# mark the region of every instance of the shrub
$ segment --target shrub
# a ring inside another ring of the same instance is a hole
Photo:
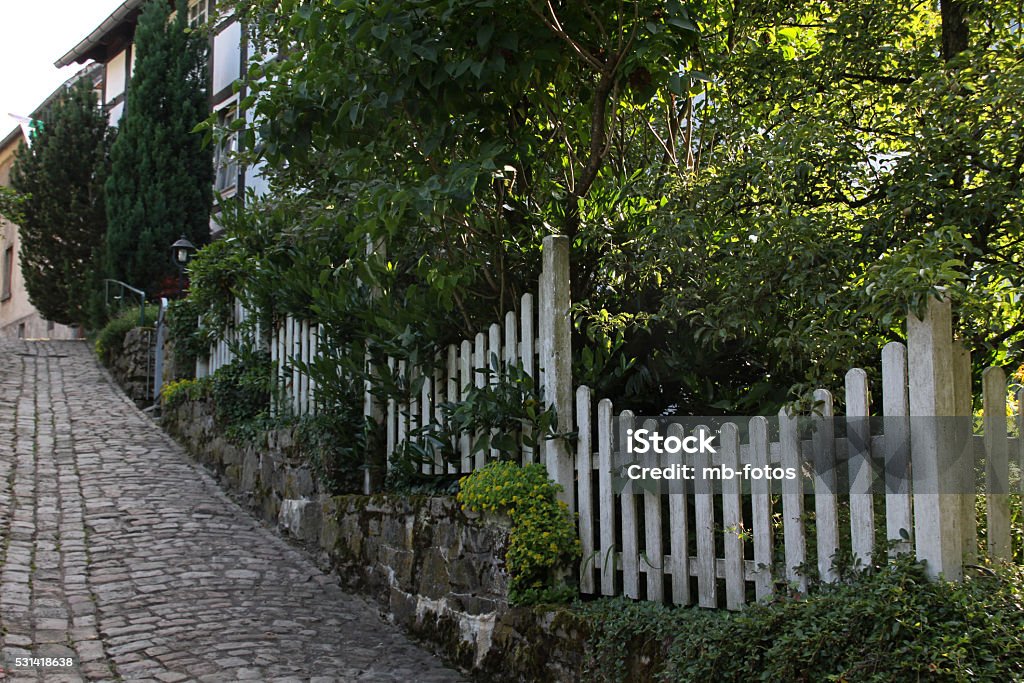
[[[229,364],[218,369],[210,378],[209,396],[213,402],[215,419],[218,425],[224,428],[227,436],[236,441],[244,441],[266,431],[266,424],[269,407],[272,371],[269,354],[262,352],[242,352]]]
[[[326,493],[333,495],[361,492],[365,447],[365,432],[361,410],[305,416],[298,421],[295,435],[296,445],[307,460],[313,473]]]
[[[894,682],[912,680],[1020,680],[1024,675],[1024,570],[1008,566],[958,583],[928,580],[921,565],[906,557],[873,572],[867,572],[848,584],[822,586],[820,591],[804,598],[784,597],[734,613],[662,606],[619,599],[595,601],[579,608],[592,624],[589,648],[590,680],[619,681],[636,679],[625,651],[639,652],[649,659],[661,659],[659,681],[855,681]]]
[[[98,333],[95,343],[95,349],[98,356],[105,365],[111,365],[115,357],[121,353],[125,336],[130,330],[140,326],[138,309],[126,309],[117,316],[109,321]],[[143,326],[151,326],[155,324],[158,314],[157,306],[145,306]]]
[[[209,382],[205,380],[191,379],[183,379],[166,384],[161,391],[161,400],[165,408],[172,408],[182,403],[187,400],[197,400],[205,395],[209,390]]]
[[[458,499],[464,510],[500,512],[510,515],[512,527],[505,559],[510,578],[509,601],[514,604],[533,604],[564,601],[576,594],[576,590],[567,584],[567,568],[572,567],[581,554],[573,517],[566,505],[556,498],[562,487],[549,480],[544,465],[532,464],[521,467],[512,461],[495,461],[460,480]]]

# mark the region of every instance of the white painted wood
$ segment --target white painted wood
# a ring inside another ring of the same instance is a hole
[[[485,373],[481,371],[489,367],[487,360],[486,337],[482,332],[475,335],[473,362],[473,384],[477,389],[481,389],[487,384],[487,377]],[[487,451],[483,450],[479,450],[473,454],[474,461],[473,468],[475,470],[483,468],[486,464],[488,455]],[[480,439],[481,433],[472,435],[474,445]]]
[[[421,371],[419,366],[407,366],[406,387],[406,397],[407,425],[406,440],[411,443],[416,443],[418,440],[416,436],[420,420],[420,399],[422,391],[416,387],[421,377]],[[419,465],[422,473],[429,473],[424,468],[424,462]]]
[[[744,551],[744,542],[743,537],[745,530],[743,525],[741,491],[741,477],[735,476],[722,481],[723,534],[725,563],[726,605],[729,610],[740,610],[745,605]],[[733,472],[740,472],[739,457],[739,434],[736,424],[727,423],[721,426],[719,441],[721,445],[721,462],[724,468],[728,468]]]
[[[309,394],[309,377],[307,369],[310,355],[310,328],[308,320],[302,320],[299,324],[299,352],[302,365],[299,375],[299,406],[298,415],[304,415],[308,414]]]
[[[459,384],[459,353],[457,348],[454,344],[450,344],[448,348],[447,363],[447,377],[446,392],[444,401],[454,403],[461,401],[461,392]],[[449,464],[447,470],[449,474],[453,474],[459,471],[458,465],[454,462]],[[459,437],[453,437],[452,449],[457,452],[459,447]]]
[[[780,466],[784,469],[792,468],[798,475],[794,480],[786,479],[782,481],[783,526],[786,580],[801,593],[807,592],[807,577],[797,570],[807,562],[806,542],[804,526],[804,482],[801,451],[797,417],[784,407],[778,413],[780,440]]]
[[[277,395],[280,385],[280,347],[278,343],[279,333],[275,329],[270,340],[271,365],[273,372],[269,412],[272,417],[276,416],[278,408],[277,403]]]
[[[954,411],[957,419],[952,427],[955,431],[955,444],[969,443],[973,435],[973,409],[972,372],[970,354],[962,342],[954,340],[952,347],[952,362]],[[978,531],[976,502],[976,474],[972,449],[967,449],[969,462],[964,462],[961,468],[962,482],[957,493],[960,498],[961,522],[961,544],[963,560],[968,564],[976,564],[978,560]]]
[[[675,605],[687,605],[691,603],[689,556],[689,542],[687,496],[690,488],[685,481],[679,481],[669,494],[669,512],[672,588],[672,600]],[[667,436],[673,436],[680,439],[685,437],[685,431],[679,423],[673,423],[668,426]],[[671,456],[670,462],[681,465],[688,464],[682,453]]]
[[[425,376],[420,392],[419,405],[419,418],[418,427],[425,428],[431,423],[433,414],[433,388],[434,384],[432,376]],[[439,473],[434,470],[434,460],[426,460],[423,464],[423,470],[424,474],[430,474]],[[426,444],[426,440],[421,440],[421,443]]]
[[[395,397],[390,397],[387,401],[386,426],[386,460],[390,468],[391,457],[396,449],[398,441],[397,431],[398,419],[398,406]],[[389,375],[393,378],[395,378],[397,366],[395,358],[387,357],[387,363]]]
[[[943,493],[940,487],[943,481],[959,481],[961,476],[952,460],[949,447],[953,440],[948,428],[949,421],[918,419],[923,417],[950,416],[954,414],[952,380],[952,328],[950,302],[929,299],[924,319],[920,320],[912,313],[908,313],[908,360],[909,400],[911,420],[911,453],[914,500],[915,543],[917,559],[925,561],[927,574],[932,577],[944,576],[948,580],[959,580],[962,576],[962,540],[960,534],[961,503],[957,494]]]
[[[911,552],[913,532],[911,496],[909,405],[907,377],[907,348],[899,342],[891,342],[884,347],[882,353],[883,428],[885,437],[884,442],[886,524],[886,537],[892,544],[892,554]],[[907,539],[902,538],[905,532]]]
[[[578,518],[578,528],[581,544],[582,559],[580,565],[580,591],[587,594],[595,593],[595,551],[593,522],[594,504],[592,485],[593,477],[592,449],[591,392],[588,386],[580,386],[576,393],[576,430],[578,434],[576,457],[577,470]]]
[[[641,568],[646,576],[646,598],[651,601],[662,602],[664,598],[664,576],[665,570],[662,537],[663,530],[662,525],[661,492],[656,490],[645,489],[643,493],[645,550],[641,558]],[[654,453],[650,453],[643,459],[646,465],[652,467],[663,466],[668,463]],[[657,420],[646,420],[642,426],[652,432],[658,432]]]
[[[526,293],[521,297],[520,318],[521,335],[520,354],[523,365],[524,372],[536,380],[535,369],[535,356],[536,352],[535,343],[536,332],[535,323],[534,298],[532,294]],[[534,384],[539,387],[538,383]]]
[[[405,360],[398,361],[398,373],[400,385],[403,389],[402,395],[397,407],[397,422],[396,437],[398,447],[403,447],[408,436],[409,418],[409,374],[407,371],[407,364]]]
[[[502,349],[501,326],[497,324],[493,324],[489,326],[488,335],[488,339],[486,356],[485,361],[485,368],[489,371],[487,375],[490,386],[494,387],[498,384],[501,376],[502,368]],[[498,459],[500,455],[499,449],[491,448],[489,452],[492,460]],[[497,433],[497,430],[491,429],[491,435],[492,439]]]
[[[712,462],[711,453],[696,453],[693,459],[695,470],[695,523],[697,555],[696,562],[698,585],[698,604],[702,607],[717,608],[717,589],[715,571],[715,539],[714,492],[713,483],[707,474],[711,467],[719,463]],[[704,426],[698,426],[693,430],[696,435],[709,429]]]
[[[813,446],[816,540],[819,574],[823,582],[834,582],[837,578],[833,568],[833,557],[839,548],[838,503],[836,494],[838,485],[833,417],[834,413],[832,394],[826,390],[820,389],[814,392],[816,415],[812,418],[813,428],[812,442]]]
[[[300,409],[300,388],[301,384],[300,375],[300,371],[296,362],[300,357],[300,352],[301,342],[299,332],[299,322],[289,316],[289,362],[292,372],[290,391],[292,414],[297,416],[301,414]]]
[[[518,362],[519,350],[519,345],[517,327],[517,319],[514,311],[510,311],[506,313],[504,331],[504,361],[507,367],[515,366]]]
[[[753,524],[754,561],[756,568],[754,578],[756,598],[760,600],[773,594],[772,565],[773,561],[772,514],[771,489],[768,478],[751,478],[751,500]],[[763,469],[769,465],[768,423],[764,417],[755,417],[750,420],[749,430],[754,469]]]
[[[462,402],[468,399],[470,389],[474,384],[473,372],[472,343],[468,340],[464,340],[461,345],[459,361],[460,375],[460,394]],[[464,431],[460,436],[459,447],[461,462],[461,473],[468,473],[473,471],[473,460],[471,450],[471,441],[474,436]]]
[[[321,356],[321,346],[322,325],[318,324],[311,327],[311,342],[310,363],[314,365]],[[317,414],[319,400],[315,376],[311,374],[309,380],[310,410],[310,414]]]
[[[599,558],[601,594],[608,596],[615,594],[615,580],[616,576],[615,555],[616,542],[615,533],[615,498],[613,486],[613,450],[612,433],[613,405],[609,399],[603,399],[598,404],[597,422],[599,487],[600,537],[600,554]]]
[[[443,414],[441,406],[445,402],[448,383],[447,378],[448,358],[439,355],[435,366],[432,386],[433,390],[432,402],[433,406],[433,422],[437,430],[441,428],[443,420]],[[435,446],[434,453],[434,474],[439,475],[446,472],[443,449]]]
[[[849,446],[847,457],[850,491],[850,511],[851,543],[854,556],[860,560],[863,567],[870,567],[873,553],[875,528],[872,493],[874,477],[870,448],[870,417],[869,394],[866,371],[856,368],[848,371],[845,378],[847,410],[846,416],[847,439]]]
[[[542,251],[543,267],[540,292],[541,366],[544,372],[544,403],[555,409],[557,421],[556,432],[563,434],[571,431],[573,393],[571,371],[571,304],[569,270],[570,238],[560,235],[549,235],[543,239]],[[564,488],[559,498],[571,508],[574,503],[571,493],[573,485],[573,463],[564,438],[545,439],[542,443],[542,456],[550,478]]]
[[[635,599],[639,599],[639,554],[638,531],[636,507],[636,498],[631,480],[626,479],[620,497],[622,536],[622,551],[623,591],[626,596]],[[626,452],[626,430],[632,428],[634,421],[634,414],[630,411],[624,411],[620,414],[617,432],[619,441],[618,450],[620,456]]]
[[[1009,478],[1006,405],[1007,383],[1005,372],[1000,367],[989,367],[982,374],[983,396],[984,432],[987,521],[987,547],[990,558],[996,560],[1010,560],[1012,556],[1010,532]]]

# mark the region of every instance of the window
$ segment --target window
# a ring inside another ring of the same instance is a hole
[[[6,248],[3,255],[2,288],[2,293],[0,293],[0,300],[8,300],[12,295],[12,287],[14,260],[14,246]]]
[[[215,4],[215,0],[189,0],[188,9],[188,25],[193,28],[206,24],[210,17]]]
[[[237,109],[229,108],[222,111],[219,115],[219,131],[220,138],[215,148],[214,160],[215,174],[215,189],[219,192],[224,192],[235,188],[237,184],[238,174],[237,154],[238,150],[238,130],[232,130],[232,124],[237,120]]]

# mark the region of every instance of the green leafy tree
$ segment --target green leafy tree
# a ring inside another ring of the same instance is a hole
[[[106,224],[103,186],[109,167],[109,131],[105,114],[99,107],[90,81],[83,79],[58,99],[42,116],[44,125],[34,135],[32,145],[20,147],[11,176],[11,184],[18,202],[7,202],[5,214],[20,224],[20,254],[21,268],[29,299],[45,318],[63,324],[86,324],[90,322],[90,301],[96,289],[97,274],[102,271],[101,251]]]
[[[340,354],[362,368],[362,349],[410,359],[481,329],[535,288],[541,238],[552,232],[573,237],[572,278],[577,329],[574,373],[624,408],[655,412],[771,411],[815,386],[841,387],[844,372],[854,364],[874,368],[882,344],[901,337],[907,309],[943,292],[957,301],[958,327],[978,362],[1019,363],[1024,355],[1024,316],[1016,293],[1022,286],[1020,117],[1011,112],[1024,93],[1017,3],[993,2],[695,0],[691,2],[504,2],[500,0],[342,1],[247,0],[240,5],[258,47],[247,85],[256,123],[249,140],[250,157],[266,159],[274,200],[256,205],[233,235],[245,252],[199,266],[221,291],[250,297],[258,309],[317,318]]]
[[[111,151],[112,169],[107,185],[107,259],[110,275],[144,290],[151,295],[160,293],[177,273],[169,258],[169,247],[182,233],[199,246],[209,241],[209,223],[212,200],[212,158],[210,149],[203,145],[202,136],[191,132],[209,114],[206,81],[206,42],[200,35],[187,30],[185,1],[178,0],[175,20],[168,22],[168,3],[150,0],[143,9],[135,34],[136,61],[117,138]]]

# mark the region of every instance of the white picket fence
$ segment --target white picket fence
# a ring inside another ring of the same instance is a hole
[[[952,339],[949,303],[930,301],[924,320],[909,316],[907,346],[891,342],[882,352],[881,401],[873,402],[865,371],[855,368],[846,374],[846,432],[857,439],[834,435],[832,394],[825,390],[816,391],[820,422],[811,439],[801,438],[795,418],[780,412],[776,439],[771,439],[767,418],[750,417],[745,429],[726,423],[717,434],[722,447],[717,463],[733,467],[775,465],[810,470],[809,481],[783,481],[778,491],[763,481],[696,481],[681,490],[661,494],[632,487],[616,489],[614,472],[623,464],[613,441],[615,421],[630,425],[635,417],[627,411],[616,416],[610,400],[595,403],[589,387],[572,388],[568,239],[547,237],[538,295],[526,294],[504,319],[439,355],[429,369],[408,366],[405,360],[387,359],[387,371],[405,387],[420,386],[415,395],[393,396],[382,406],[367,386],[363,412],[383,424],[388,458],[416,436],[419,427],[442,421],[442,403],[464,401],[471,386],[481,387],[495,357],[502,369],[518,364],[535,379],[543,404],[557,410],[557,432],[578,434],[574,447],[563,438],[542,441],[539,454],[524,446],[521,462],[544,462],[551,478],[565,489],[561,497],[578,515],[583,558],[579,575],[581,592],[734,609],[783,589],[806,590],[809,560],[823,581],[834,581],[837,551],[868,563],[882,538],[897,551],[913,548],[933,576],[960,578],[965,563],[977,562],[976,494],[949,492],[948,481],[966,482],[970,474],[958,463],[937,423],[914,418],[972,415],[971,368],[968,353]],[[1006,377],[1000,368],[990,368],[983,376],[984,435],[968,437],[985,466],[988,556],[1010,558],[1009,482],[1011,457],[1024,471],[1024,442],[1007,434]],[[317,359],[323,334],[317,323],[288,318],[269,335],[281,403],[272,408],[302,415],[317,412],[316,382],[299,369]],[[471,453],[474,435],[461,434],[456,445],[457,460],[445,463],[439,455],[420,465],[424,474],[464,474],[484,466],[495,453]],[[231,331],[210,351],[209,372],[231,361]],[[872,435],[866,418],[874,413],[884,421],[882,433]],[[902,483],[880,494],[878,476]],[[679,464],[705,466],[704,456],[687,456]],[[234,307],[238,324],[247,318],[243,306]],[[849,476],[837,477],[837,464],[847,469]]]
[[[741,471],[744,465],[790,468],[806,474],[797,480],[782,480],[779,492],[764,479],[751,481],[745,492],[740,478],[716,482],[699,479],[669,493],[637,489],[628,481],[619,493],[613,488],[613,474],[621,468],[623,447],[616,448],[614,420],[633,426],[634,416],[627,411],[615,417],[611,401],[601,400],[594,416],[590,388],[580,387],[577,392],[576,490],[583,561],[580,574],[581,592],[739,610],[752,597],[767,598],[781,589],[807,590],[809,558],[816,557],[813,569],[827,583],[837,579],[834,557],[841,551],[869,566],[880,537],[892,542],[891,553],[914,547],[933,574],[958,579],[964,563],[977,563],[978,526],[975,511],[976,494],[967,494],[968,487],[941,482],[920,465],[934,459],[936,453],[914,446],[910,432],[942,424],[909,417],[911,407],[906,346],[893,342],[883,350],[882,410],[885,434],[867,434],[871,412],[866,372],[857,368],[846,373],[847,430],[862,432],[854,439],[834,436],[832,395],[823,389],[815,393],[821,413],[812,439],[801,438],[796,419],[783,410],[778,414],[778,440],[771,441],[766,417],[750,417],[746,442],[740,443],[738,425],[727,423],[717,432],[722,449],[713,462],[701,454],[676,456],[673,461],[696,468],[717,464]],[[1007,434],[1006,377],[1000,368],[990,368],[984,375],[985,436],[961,435],[974,441],[970,450],[985,461],[985,491],[1008,491],[1010,454],[1024,467],[1022,440]],[[988,526],[986,541],[990,558],[1011,559],[1011,536],[1008,494],[986,495]],[[970,367],[961,346],[957,390],[970,399]],[[969,406],[965,399],[960,412],[966,419],[947,421],[970,430]],[[932,507],[949,502],[948,518],[928,517]],[[954,561],[939,565],[948,545],[955,545]],[[840,529],[840,506],[847,507],[848,531]],[[952,517],[961,537],[945,535]],[[943,477],[968,476],[947,469],[938,471]],[[680,425],[671,425],[668,433],[683,437]],[[838,476],[845,463],[849,477]],[[774,522],[781,512],[781,530]]]

